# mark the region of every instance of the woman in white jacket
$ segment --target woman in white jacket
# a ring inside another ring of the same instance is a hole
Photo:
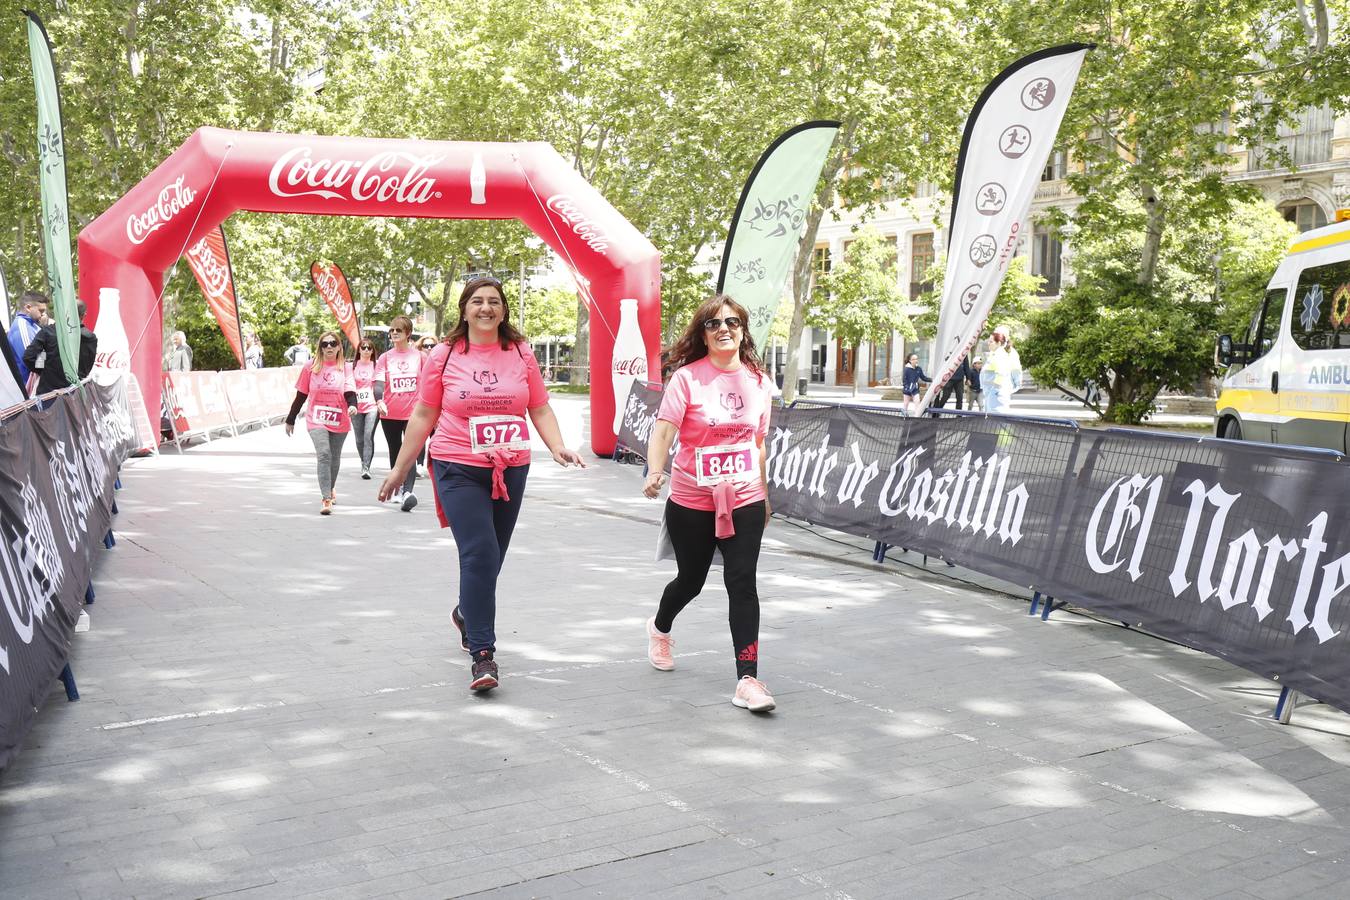
[[[994,331],[991,337],[994,347],[986,359],[980,377],[985,412],[1008,414],[1012,412],[1012,394],[1021,388],[1022,372],[1019,354],[1012,344],[1010,329],[1005,325],[1000,325]]]

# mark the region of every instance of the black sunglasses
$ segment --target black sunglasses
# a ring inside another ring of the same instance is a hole
[[[707,331],[717,331],[725,323],[729,329],[740,329],[744,326],[742,319],[736,316],[730,316],[723,318],[711,318],[704,321],[703,326]]]
[[[339,342],[335,341],[321,341],[318,346],[323,349],[335,348],[339,346]]]

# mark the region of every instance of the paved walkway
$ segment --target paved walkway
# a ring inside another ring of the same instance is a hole
[[[20,898],[167,897],[602,897],[1329,897],[1343,895],[1350,858],[1350,721],[1324,706],[1301,710],[1290,728],[1269,720],[1275,686],[1211,658],[1082,616],[1057,612],[1047,624],[1026,615],[1026,603],[961,570],[925,569],[913,555],[875,567],[867,542],[775,521],[762,561],[763,675],[781,705],[760,718],[728,703],[734,677],[721,585],[712,585],[676,624],[678,670],[662,674],[646,665],[643,624],[672,568],[651,561],[659,505],[639,497],[640,471],[602,462],[581,473],[537,463],[500,590],[501,689],[475,698],[447,616],[456,579],[453,546],[426,504],[408,515],[379,505],[348,459],[335,516],[319,518],[308,441],[273,428],[127,466],[115,547],[99,563],[92,631],[77,637],[73,661],[84,700],[68,705],[56,685],[18,761],[0,782],[0,896]],[[581,434],[582,403],[557,399],[567,430]]]

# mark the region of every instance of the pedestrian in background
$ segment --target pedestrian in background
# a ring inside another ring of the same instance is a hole
[[[1021,388],[1022,374],[1020,358],[1012,342],[1011,331],[1007,325],[999,325],[990,337],[994,347],[981,372],[981,383],[986,412],[991,413],[1007,414],[1012,412],[1012,395]]]
[[[303,341],[303,336],[297,336],[295,342],[285,351],[283,355],[290,365],[303,365],[311,361],[313,358],[308,347]]]
[[[963,356],[959,367],[955,370],[941,390],[936,406],[945,407],[950,398],[955,394],[956,400],[955,408],[959,410],[964,409],[965,389],[970,376],[971,370],[967,356]]]
[[[244,351],[244,368],[249,369],[260,369],[264,367],[264,352],[259,338],[256,333],[251,332],[246,335],[246,345]]]
[[[342,356],[340,335],[330,331],[320,335],[317,357],[312,364],[302,368],[296,385],[297,393],[287,417],[285,429],[287,436],[291,436],[301,406],[309,399],[306,415],[306,427],[315,447],[318,483],[321,491],[321,515],[331,515],[335,501],[334,485],[340,468],[342,446],[351,428],[351,415],[356,412],[356,393],[351,365]]]
[[[14,358],[19,368],[20,384],[24,385],[29,381],[30,369],[23,361],[28,347],[36,337],[39,330],[45,323],[49,300],[45,295],[35,291],[27,291],[20,297],[19,307],[9,327],[7,336]]]
[[[74,384],[67,377],[59,354],[56,324],[52,322],[43,326],[29,345],[23,357],[24,366],[39,375],[35,396],[68,387]],[[77,303],[78,315],[81,321],[79,357],[77,367],[78,378],[83,379],[92,370],[97,350],[97,336],[82,323],[87,311],[85,302],[80,299]]]
[[[191,372],[193,367],[193,354],[183,331],[174,331],[171,338],[171,346],[165,361],[165,372]]]
[[[969,409],[984,411],[983,394],[980,382],[981,374],[984,364],[983,357],[975,356],[969,369],[968,384],[970,395],[970,402]]]
[[[357,400],[357,411],[352,420],[359,457],[362,468],[361,477],[365,480],[371,480],[370,470],[374,452],[374,435],[379,419],[378,407],[374,392],[374,380],[376,351],[374,345],[369,338],[362,338],[357,347],[352,367]]]
[[[917,415],[921,391],[921,383],[931,383],[931,378],[920,368],[918,354],[911,353],[902,371],[902,381],[903,409],[909,415]]]
[[[377,358],[374,375],[374,389],[382,429],[388,449],[391,469],[395,467],[410,420],[418,400],[419,375],[424,361],[423,354],[411,344],[412,322],[407,316],[400,315],[391,320],[388,333],[392,347]],[[413,490],[418,473],[410,466],[400,489],[388,496],[396,501],[404,512],[410,512],[419,502]],[[423,434],[419,440],[419,451],[427,436]]]

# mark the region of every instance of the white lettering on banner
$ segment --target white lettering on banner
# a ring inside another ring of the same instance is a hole
[[[1310,626],[1321,644],[1341,633],[1330,625],[1331,603],[1350,587],[1350,552],[1320,566],[1321,578],[1314,600],[1314,588],[1322,558],[1327,550],[1328,513],[1322,510],[1307,523],[1307,535],[1301,540],[1288,540],[1276,533],[1264,541],[1253,527],[1224,543],[1223,534],[1229,518],[1244,495],[1229,492],[1220,484],[1208,485],[1196,478],[1181,490],[1188,503],[1187,514],[1167,582],[1174,597],[1191,593],[1202,603],[1215,596],[1224,611],[1249,604],[1260,622],[1273,612],[1270,597],[1281,563],[1292,563],[1303,553],[1287,619],[1294,635]],[[1085,547],[1089,564],[1100,575],[1117,570],[1129,551],[1131,581],[1142,576],[1141,558],[1149,543],[1154,513],[1161,491],[1162,477],[1136,475],[1117,478],[1098,500],[1089,523]],[[1109,506],[1110,520],[1103,536],[1102,519]],[[1148,500],[1141,509],[1138,499],[1147,493]]]
[[[206,238],[202,238],[190,248],[187,255],[202,279],[205,288],[209,296],[219,299],[225,299],[229,283],[229,272],[223,260],[218,257]]]
[[[591,220],[578,206],[575,200],[569,195],[562,194],[550,196],[546,202],[546,207],[565,221],[572,229],[592,250],[602,254],[609,246],[611,239],[601,226]]]
[[[59,590],[62,572],[48,513],[31,482],[26,480],[20,492],[24,508],[23,523],[31,526],[20,531],[20,523],[6,519],[0,520],[0,593],[7,616],[19,640],[26,644],[31,644],[36,624],[44,619]],[[0,668],[10,672],[8,649],[0,646]]]
[[[802,491],[822,498],[825,494],[824,481],[838,464],[837,454],[828,453],[828,435],[822,437],[820,447],[814,450],[802,450],[791,445],[792,430],[775,427],[766,464],[766,469],[770,484],[784,489]]]
[[[291,149],[276,160],[269,173],[268,184],[272,194],[281,197],[318,196],[328,199],[424,204],[443,195],[434,189],[436,179],[425,176],[428,169],[445,159],[440,156],[421,156],[398,150],[380,152],[366,160],[314,158],[312,148],[303,146]]]
[[[80,449],[58,439],[49,463],[49,471],[54,485],[58,510],[70,550],[76,552],[87,525],[90,492],[86,480],[85,467]]]
[[[1124,561],[1125,542],[1131,531],[1136,533],[1133,551],[1127,571],[1132,582],[1142,576],[1140,565],[1156,510],[1162,483],[1161,475],[1147,480],[1139,475],[1118,478],[1094,507],[1085,536],[1085,550],[1090,567],[1099,574],[1106,574],[1116,570]],[[1100,523],[1107,504],[1112,501],[1111,514],[1106,535],[1100,536]],[[1148,494],[1147,506],[1142,510],[1136,501],[1144,491]]]
[[[341,289],[335,273],[329,268],[320,268],[315,275],[314,280],[320,294],[333,311],[340,323],[345,323],[351,319],[354,311]]]
[[[141,245],[150,234],[167,224],[171,219],[194,201],[197,192],[185,184],[185,176],[179,176],[174,182],[162,189],[156,201],[148,210],[138,215],[134,214],[128,218],[126,228],[128,239],[135,245]]]
[[[854,441],[850,446],[853,459],[845,469],[837,494],[840,504],[851,501],[856,509],[864,503],[862,494],[868,485],[879,476],[879,467],[876,460],[865,466],[860,455],[858,442]]]
[[[977,535],[982,529],[987,540],[997,534],[1000,542],[1015,545],[1023,538],[1022,524],[1030,498],[1023,482],[1008,490],[1005,485],[1012,458],[995,453],[983,459],[974,458],[970,450],[965,453],[955,471],[949,469],[936,479],[929,468],[916,470],[916,463],[928,448],[916,447],[906,452],[891,465],[881,494],[880,511],[889,516],[904,515],[911,520],[922,520],[930,525],[940,522]]]

